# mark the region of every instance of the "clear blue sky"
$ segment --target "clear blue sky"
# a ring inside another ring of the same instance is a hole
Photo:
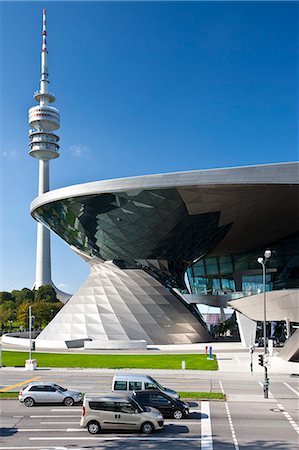
[[[42,8],[46,6],[48,39],[50,88],[56,95],[55,105],[61,112],[61,157],[51,162],[51,188],[104,179],[154,173],[298,160],[297,128],[298,124],[298,3],[282,1],[276,2],[1,2],[1,9],[1,214],[1,291],[33,286],[35,269],[36,224],[29,214],[30,203],[37,196],[38,176],[38,161],[28,156],[28,134],[27,109],[36,104],[31,95],[39,88]],[[54,235],[52,239],[52,276],[54,283],[69,292],[74,292],[86,277],[88,271],[85,263]]]

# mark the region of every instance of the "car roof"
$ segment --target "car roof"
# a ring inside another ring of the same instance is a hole
[[[113,393],[109,393],[105,392],[107,393],[86,393],[84,397],[84,399],[88,400],[89,401],[131,401],[131,397],[127,395],[123,394]]]
[[[150,375],[135,373],[137,374],[133,374],[132,373],[128,374],[116,374],[114,375],[114,379],[124,380],[131,379],[137,380],[140,379],[148,379],[153,377],[148,376]]]
[[[37,382],[32,382],[28,383],[27,387],[28,386],[37,385],[51,385],[51,386],[55,385],[60,386],[56,383],[52,382],[48,382],[36,381]]]
[[[135,395],[152,394],[152,393],[161,395],[166,397],[172,400],[174,400],[173,398],[169,396],[166,392],[163,392],[158,389],[151,389],[149,390],[134,390],[133,393]]]

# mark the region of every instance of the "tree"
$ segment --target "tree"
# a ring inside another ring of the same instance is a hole
[[[27,288],[23,288],[22,290],[14,290],[12,291],[12,295],[15,300],[17,305],[19,305],[24,301],[34,302],[34,292],[31,290]]]
[[[35,299],[36,301],[43,300],[46,302],[57,302],[57,297],[55,289],[50,285],[45,285],[40,287],[39,287],[35,294]]]
[[[32,309],[32,313],[35,317],[35,325],[37,328],[41,328],[47,324],[50,321],[51,317],[51,304],[50,302],[46,302],[43,300],[38,300],[33,304]]]
[[[28,301],[24,301],[18,306],[17,313],[17,320],[21,326],[22,325],[26,330],[29,326],[29,306],[32,304]]]
[[[12,299],[11,301],[7,301],[4,303],[0,304],[0,315],[1,329],[3,330],[6,328],[9,321],[14,321],[16,317],[16,312],[15,303]]]
[[[4,303],[5,302],[13,300],[13,295],[12,297],[11,293],[5,291],[1,291],[3,292],[0,292],[0,304]]]

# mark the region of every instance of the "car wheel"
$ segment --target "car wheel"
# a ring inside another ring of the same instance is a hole
[[[173,418],[178,420],[182,419],[183,415],[183,412],[180,410],[175,410],[173,413]]]
[[[34,402],[33,398],[29,397],[27,397],[24,401],[25,406],[28,407],[32,407],[34,405],[35,401]]]
[[[147,434],[151,434],[153,432],[154,428],[153,424],[149,422],[146,422],[142,424],[141,428],[141,432]]]
[[[100,424],[96,421],[92,421],[88,423],[87,427],[90,434],[95,434],[99,433],[101,429]]]
[[[63,402],[64,405],[67,406],[72,406],[74,403],[74,401],[72,397],[66,397]]]

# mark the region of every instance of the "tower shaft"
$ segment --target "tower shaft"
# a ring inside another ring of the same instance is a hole
[[[49,92],[48,65],[48,54],[46,38],[47,37],[46,24],[46,10],[43,8],[42,21],[42,38],[41,61],[41,67],[40,90],[34,93],[34,98],[40,104],[29,109],[29,123],[30,127],[29,136],[30,141],[29,145],[30,149],[29,154],[39,160],[39,173],[38,196],[50,190],[49,179],[49,160],[59,157],[59,144],[58,146],[59,137],[53,131],[57,130],[60,126],[60,115],[58,110],[49,104],[55,101],[55,96]],[[35,281],[34,287],[37,289],[41,286],[48,284],[53,285],[51,277],[50,231],[38,222],[37,229],[36,270]]]

